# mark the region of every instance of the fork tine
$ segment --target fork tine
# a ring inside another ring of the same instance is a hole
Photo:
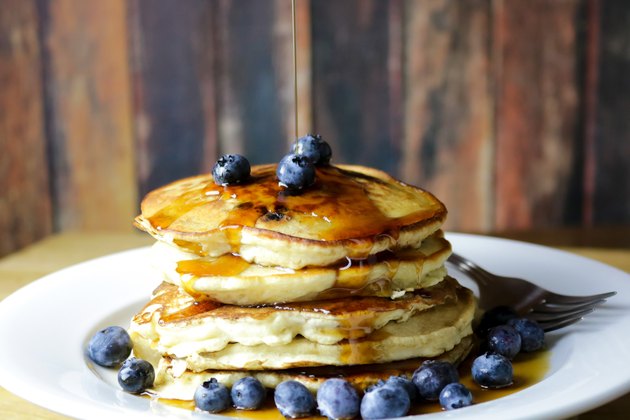
[[[551,322],[539,323],[545,332],[549,332],[557,330],[573,324],[578,322],[583,319],[583,316],[576,316],[576,317],[558,321],[549,321]]]
[[[550,292],[548,295],[547,302],[552,302],[552,300],[554,304],[573,304],[586,303],[590,301],[604,300],[613,296],[616,295],[616,292],[601,293],[601,294],[586,296],[572,296],[562,295]]]
[[[590,307],[576,311],[573,311],[565,313],[544,313],[532,312],[526,315],[527,318],[532,319],[540,323],[558,322],[578,317],[582,317],[594,311],[594,307]]]
[[[564,304],[566,305],[559,305],[553,304],[549,302],[543,302],[532,308],[532,312],[543,313],[554,313],[558,314],[576,312],[599,305],[607,301],[605,300],[598,300],[582,304],[572,305]]]

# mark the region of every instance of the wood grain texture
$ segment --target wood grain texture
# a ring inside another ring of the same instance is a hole
[[[444,0],[406,2],[405,65],[404,146],[402,156],[402,179],[430,190],[443,200],[449,209],[448,227],[452,229],[486,230],[490,227],[493,204],[492,178],[493,172],[493,147],[492,140],[493,100],[490,89],[491,67],[489,45],[490,8],[487,0],[461,2]]]
[[[70,417],[63,416],[31,403],[13,394],[2,388],[0,388],[0,414],[1,418],[9,420],[22,420],[26,419],[33,420],[68,420]]]
[[[34,1],[9,0],[0,2],[0,256],[33,242],[50,233],[52,228],[51,202],[48,181],[48,168],[45,151],[44,122],[42,94],[40,48],[38,37],[38,16]]]
[[[217,121],[219,133],[219,148],[221,153],[245,153],[253,163],[276,162],[286,153],[286,129],[285,118],[292,119],[292,101],[288,103],[282,101],[279,83],[286,84],[286,78],[281,75],[277,67],[290,68],[291,62],[284,59],[278,64],[278,58],[274,56],[274,48],[282,48],[273,44],[276,36],[283,37],[274,33],[273,28],[278,28],[278,24],[274,25],[275,3],[271,1],[245,0],[235,2],[219,0],[216,21],[218,26],[217,49],[217,68],[219,92],[217,102]]]
[[[125,0],[114,0],[103,2],[86,2],[79,0],[47,0],[40,3],[44,47],[48,134],[51,154],[53,189],[57,229],[131,229],[130,221],[136,212],[136,198],[131,97],[127,42],[126,5]]]
[[[493,5],[494,24],[493,45],[496,87],[496,229],[510,229],[561,224],[567,208],[580,209],[581,201],[567,202],[569,183],[574,160],[580,157],[576,155],[576,118],[579,90],[577,75],[576,17],[579,0],[557,0],[510,1],[494,0]]]
[[[334,162],[359,163],[380,168],[393,173],[397,172],[399,154],[390,136],[390,94],[388,80],[391,76],[388,71],[389,49],[388,33],[389,7],[388,2],[352,0],[339,2],[325,1],[312,1],[312,36],[314,131],[321,133],[334,149]]]
[[[600,6],[600,24],[601,32],[599,38],[597,110],[596,117],[596,129],[593,152],[595,171],[594,175],[593,220],[594,224],[630,224],[630,48],[630,3],[623,1],[601,1]]]
[[[435,193],[450,209],[447,228],[467,231],[500,232],[553,226],[630,224],[630,82],[630,3],[620,0],[345,0],[296,0],[299,101],[299,135],[316,131],[332,144],[335,162],[346,162],[378,167]],[[279,161],[295,138],[290,0],[110,0],[92,3],[80,0],[3,0],[0,7],[0,254],[25,245],[55,229],[129,229],[141,195],[176,178],[210,170],[220,153],[243,153],[253,164]]]
[[[600,31],[601,33],[600,4],[599,0],[586,0],[580,15],[585,23],[583,32],[579,32],[584,48],[583,62],[581,68],[583,75],[583,84],[584,88],[582,96],[583,123],[581,136],[583,140],[582,150],[583,156],[581,169],[582,183],[581,187],[582,197],[582,213],[580,218],[582,223],[589,227],[593,225],[593,200],[595,188],[595,166],[596,162],[594,150],[595,141],[597,130],[597,107],[599,68]]]
[[[180,3],[168,0],[135,0],[131,3],[129,20],[132,50],[132,75],[134,94],[134,111],[139,185],[141,197],[151,190],[174,180],[209,170],[216,159],[217,148],[215,59],[213,26],[215,16],[211,2],[199,0],[188,2],[184,8]]]

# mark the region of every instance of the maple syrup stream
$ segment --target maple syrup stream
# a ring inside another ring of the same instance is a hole
[[[292,10],[292,42],[293,64],[293,73],[294,95],[294,114],[295,142],[299,138],[298,121],[298,96],[297,73],[297,52],[296,19],[296,9],[295,0],[291,0]]]

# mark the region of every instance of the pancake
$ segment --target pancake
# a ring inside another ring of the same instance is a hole
[[[217,186],[209,173],[180,180],[150,192],[142,201],[140,214],[135,221],[137,226],[158,239],[199,255],[215,257],[230,253],[238,254],[247,261],[266,266],[277,266],[298,269],[308,266],[327,266],[348,258],[364,258],[385,250],[415,246],[443,225],[447,212],[445,206],[429,192],[407,185],[376,169],[345,165],[316,168],[316,183],[296,196],[279,187],[275,173],[276,165],[253,166],[251,181],[243,185]]]
[[[134,342],[143,341],[147,342],[160,353],[181,357],[188,357],[195,353],[214,352],[224,349],[231,343],[239,343],[248,346],[264,345],[277,346],[288,344],[298,336],[319,344],[334,344],[344,340],[364,337],[381,328],[390,322],[404,322],[416,314],[457,298],[457,283],[451,278],[433,287],[407,294],[396,300],[374,297],[365,297],[285,304],[267,307],[242,307],[211,302],[198,302],[174,285],[164,283],[156,289],[153,299],[132,320],[129,331]]]
[[[305,385],[311,392],[315,393],[326,379],[333,377],[342,377],[347,380],[358,389],[363,390],[381,380],[385,380],[392,376],[406,376],[410,378],[414,371],[428,358],[417,358],[383,364],[376,364],[355,366],[306,368],[282,370],[250,371],[208,370],[200,372],[193,372],[189,370],[180,371],[172,359],[166,357],[161,359],[157,365],[154,387],[149,391],[159,395],[163,398],[183,400],[192,400],[195,391],[199,384],[212,378],[216,378],[221,383],[230,387],[238,380],[246,376],[252,376],[258,379],[266,388],[274,388],[280,383],[286,380],[296,380]],[[473,340],[472,335],[467,335],[451,349],[431,359],[446,361],[457,365],[465,359],[473,347]]]
[[[333,344],[323,344],[298,336],[294,337],[289,343],[281,345],[269,345],[265,344],[249,345],[232,342],[219,351],[207,352],[199,351],[192,345],[188,348],[183,348],[184,341],[179,341],[181,355],[176,358],[178,363],[185,363],[185,369],[197,372],[209,369],[232,370],[259,370],[328,365],[349,365],[382,363],[420,357],[435,357],[453,348],[462,338],[471,334],[471,324],[476,305],[472,293],[467,289],[460,286],[453,280],[456,299],[448,299],[443,303],[417,313],[402,322],[391,322],[363,337],[349,340],[345,339]],[[163,356],[173,356],[157,349],[155,345],[155,338],[138,335],[132,327],[131,333],[134,344],[134,351],[138,356],[156,364]],[[251,331],[255,336],[258,331]],[[272,312],[278,311],[274,307]]]
[[[182,287],[197,300],[211,300],[238,305],[254,305],[304,301],[351,296],[367,296],[398,297],[406,291],[428,287],[440,282],[447,273],[443,266],[451,251],[450,245],[439,231],[426,239],[416,248],[409,248],[395,252],[386,251],[362,260],[346,260],[343,264],[325,267],[308,267],[296,270],[279,267],[267,267],[247,262],[240,257],[229,254],[219,257],[203,257],[183,251],[164,243],[158,242],[152,247],[151,263],[164,275],[166,280]]]

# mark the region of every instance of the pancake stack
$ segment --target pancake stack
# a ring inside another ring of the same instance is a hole
[[[286,379],[299,380],[314,392],[327,377],[342,375],[361,389],[393,374],[411,374],[424,358],[441,358],[456,363],[466,356],[470,348],[475,303],[472,293],[447,275],[444,264],[452,249],[440,230],[447,214],[445,206],[429,192],[405,184],[380,171],[366,167],[342,165],[317,167],[315,184],[296,195],[279,186],[274,165],[253,166],[248,183],[228,186],[217,185],[209,174],[180,180],[149,193],[143,201],[136,225],[158,239],[150,258],[165,278],[144,308],[132,319],[130,329],[135,355],[151,362],[157,370],[153,391],[160,397],[191,400],[197,386],[212,376],[228,386],[245,375],[256,376],[269,389]]]

